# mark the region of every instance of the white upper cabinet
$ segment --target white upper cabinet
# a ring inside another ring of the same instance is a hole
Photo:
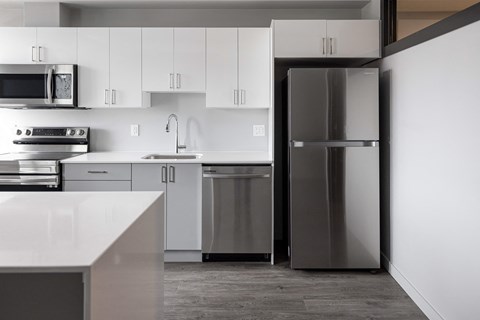
[[[238,42],[239,96],[239,102],[240,106],[250,108],[268,108],[270,104],[270,76],[271,72],[270,67],[271,63],[270,42],[270,30],[265,28],[241,28],[238,32]]]
[[[149,96],[142,93],[142,79],[141,28],[119,28],[115,29],[101,28],[79,28],[78,33],[79,100],[79,106],[87,108],[116,107],[135,108],[149,105]]]
[[[270,108],[270,101],[271,71],[270,30],[266,28],[208,28],[207,33],[207,75],[206,106],[214,108]]]
[[[173,36],[173,28],[142,28],[142,65],[143,91],[150,92],[166,92],[174,89],[174,72],[173,61],[174,57]]]
[[[77,28],[0,28],[0,41],[1,45],[0,56],[0,63],[5,64],[77,64]]]
[[[378,20],[275,20],[273,25],[274,29],[274,41],[275,45],[274,56],[278,58],[371,58],[380,57],[380,24]]]
[[[378,20],[330,20],[327,24],[327,30],[329,45],[329,56],[334,57],[380,57],[380,26]]]
[[[205,92],[205,28],[144,28],[142,31],[142,51],[143,91],[150,92]]]
[[[37,61],[41,63],[54,64],[77,64],[77,28],[37,28],[37,50],[38,54]]]
[[[238,45],[237,36],[238,30],[235,28],[209,28],[207,31],[207,55],[206,60],[207,68],[206,107],[222,108],[236,107],[238,102]]]
[[[87,108],[106,107],[110,106],[110,77],[109,73],[110,47],[109,43],[110,39],[108,28],[80,28],[78,31],[78,75],[79,89],[79,106]]]
[[[142,59],[141,34],[141,28],[112,28],[110,31],[110,88],[111,92],[110,105],[116,107],[142,107],[142,76],[141,74],[142,68],[141,57]]]
[[[313,57],[326,57],[326,41],[327,35],[326,20],[274,20],[274,36],[275,40],[274,44],[275,48],[275,57],[279,58],[294,57],[302,58]]]
[[[36,63],[37,52],[36,45],[36,28],[0,28],[0,64],[29,64]]]

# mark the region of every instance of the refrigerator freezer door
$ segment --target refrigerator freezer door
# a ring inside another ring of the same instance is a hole
[[[318,268],[380,268],[379,235],[379,147],[332,147],[316,144],[294,147],[290,146],[290,233],[291,267],[295,269]]]
[[[326,69],[294,69],[289,69],[289,140],[308,141],[343,140],[379,140],[378,115],[378,70],[374,68]]]

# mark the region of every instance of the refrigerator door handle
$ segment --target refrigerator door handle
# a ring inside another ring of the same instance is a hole
[[[309,147],[379,147],[379,141],[374,140],[374,141],[367,140],[363,141],[364,140],[336,141],[298,141],[292,140],[291,143],[292,147],[296,148]]]

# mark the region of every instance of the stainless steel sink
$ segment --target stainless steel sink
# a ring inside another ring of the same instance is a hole
[[[181,160],[188,159],[197,159],[201,157],[203,155],[199,154],[150,154],[143,157],[142,158],[142,159],[153,160],[163,160],[161,159],[170,160],[174,159],[173,160],[177,159]]]

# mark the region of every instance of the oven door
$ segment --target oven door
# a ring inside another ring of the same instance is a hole
[[[11,191],[9,192],[18,191],[61,191],[61,181],[59,175],[0,175],[0,191]]]
[[[15,108],[43,108],[66,107],[77,107],[77,65],[0,65],[0,107]]]

